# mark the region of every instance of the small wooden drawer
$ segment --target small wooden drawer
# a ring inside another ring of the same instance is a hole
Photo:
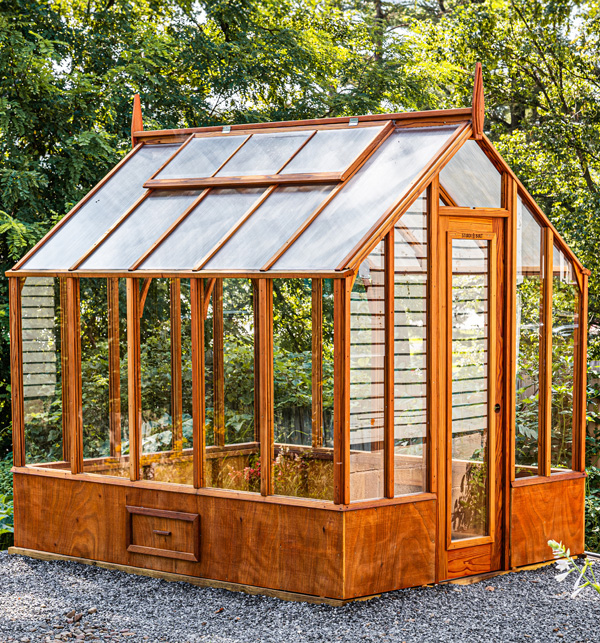
[[[128,515],[127,548],[129,552],[184,560],[194,562],[199,561],[199,546],[200,542],[199,519],[199,514],[186,513],[126,505]]]

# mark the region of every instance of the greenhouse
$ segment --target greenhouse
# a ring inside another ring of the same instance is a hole
[[[134,104],[133,150],[9,272],[16,552],[142,569],[217,586],[344,601],[406,587],[520,567],[552,558],[547,540],[562,540],[575,553],[583,553],[587,285],[588,273],[483,133],[483,96],[478,75],[472,108],[274,123],[144,131],[138,98]]]

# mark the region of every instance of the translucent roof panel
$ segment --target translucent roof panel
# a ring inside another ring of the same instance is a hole
[[[312,130],[306,131],[283,132],[263,134],[254,134],[250,139],[215,176],[235,176],[252,175],[256,176],[276,174],[306,140],[312,134]]]
[[[255,203],[263,192],[264,188],[242,188],[238,189],[220,189],[212,190],[200,203],[157,248],[141,265],[140,269],[191,269],[207,254]]]
[[[203,267],[208,270],[231,269],[245,269],[249,270],[260,269],[291,236],[297,229],[315,210],[331,191],[332,186],[303,186],[279,188],[268,197],[218,253]]]
[[[440,183],[458,207],[484,207],[501,208],[501,176],[480,147],[474,140],[468,140],[457,152],[443,169],[440,174]]]
[[[161,235],[193,202],[199,195],[201,191],[175,191],[159,190],[151,193],[82,264],[79,268],[83,270],[122,269],[126,270],[136,262]]]
[[[457,127],[442,127],[414,128],[400,129],[391,134],[309,227],[281,258],[273,265],[273,270],[296,270],[335,269],[391,206],[397,202],[455,132]]]
[[[238,136],[220,136],[193,138],[154,179],[168,179],[191,178],[210,177],[222,166],[244,141],[248,139],[248,135]]]
[[[180,145],[144,145],[60,228],[49,239],[21,268],[30,270],[41,269],[48,270],[69,268],[126,212],[145,191],[143,184],[162,166]]]
[[[347,168],[374,139],[381,133],[383,126],[371,126],[369,127],[319,130],[280,173],[285,174],[331,172],[341,172]]]

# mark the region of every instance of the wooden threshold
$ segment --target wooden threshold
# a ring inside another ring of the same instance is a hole
[[[287,601],[329,605],[335,607],[339,607],[352,602],[363,601],[381,596],[379,594],[344,600],[299,593],[289,592],[256,586],[197,577],[136,567],[132,566],[52,553],[17,547],[10,547],[7,552],[12,555],[19,555],[45,561],[69,561],[101,568],[160,579],[170,582],[184,582],[201,587],[224,589],[234,592],[242,592],[252,595],[262,595]]]

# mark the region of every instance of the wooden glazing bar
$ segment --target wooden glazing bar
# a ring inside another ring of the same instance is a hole
[[[142,415],[141,400],[141,367],[140,330],[140,316],[139,307],[140,301],[139,280],[134,278],[127,278],[127,338],[128,360],[128,398],[130,455],[129,459],[130,469],[130,481],[140,480],[141,434]]]
[[[205,484],[204,470],[205,458],[205,376],[204,353],[204,305],[203,301],[204,295],[204,280],[200,278],[190,280],[191,296],[191,332],[192,396],[193,436],[193,488],[202,488]]]
[[[439,416],[440,402],[441,398],[439,364],[442,336],[440,332],[441,322],[439,300],[440,292],[442,288],[438,269],[440,258],[438,235],[439,189],[439,174],[432,180],[427,193],[427,248],[428,252],[427,277],[426,355],[427,365],[427,434],[426,441],[427,457],[426,461],[427,471],[426,491],[437,493],[442,497],[438,489],[438,450],[439,434],[442,430],[441,418]]]
[[[148,190],[143,194],[142,194],[130,208],[126,210],[124,214],[96,241],[69,269],[69,271],[74,271],[103,244],[106,239],[112,235],[115,231],[138,207],[147,197],[151,194],[152,190]]]
[[[553,290],[553,231],[549,228],[543,228],[543,268],[544,272],[543,281],[542,314],[542,335],[540,339],[540,427],[538,439],[539,467],[540,476],[549,476],[551,472],[551,447],[552,361],[552,312]]]
[[[572,467],[574,471],[585,471],[585,454],[587,430],[587,398],[586,394],[587,380],[588,297],[588,273],[582,272],[582,288],[579,298],[578,323],[576,339],[575,376],[573,401],[574,407],[573,442],[573,460]]]
[[[59,302],[61,348],[60,352],[61,368],[62,435],[62,439],[63,461],[70,462],[71,456],[71,432],[69,428],[69,400],[70,388],[68,384],[69,362],[69,346],[67,326],[67,312],[68,308],[67,291],[67,279],[59,278]]]
[[[72,475],[83,472],[83,429],[82,406],[81,370],[80,302],[79,289],[79,279],[69,277],[66,281],[66,302],[67,306],[66,313],[67,339],[68,365],[67,372],[68,404],[67,415],[70,438],[71,455],[70,459]],[[63,387],[65,382],[63,372]]]
[[[214,406],[214,442],[215,446],[225,446],[225,412],[224,389],[224,334],[223,311],[223,279],[216,279],[213,291],[213,392],[214,398],[213,402]]]
[[[283,170],[298,154],[309,142],[316,134],[318,130],[313,130],[309,135],[284,163],[281,165],[277,171],[277,175],[278,174],[283,171]]]
[[[139,298],[138,311],[140,319],[143,314],[145,303],[149,290],[151,284],[152,278],[145,278],[143,281]]]
[[[216,280],[215,278],[211,278],[206,280],[206,286],[204,286],[203,303],[203,311],[204,318],[205,320],[208,314],[208,309],[210,304],[211,296]]]
[[[242,216],[213,247],[193,268],[194,271],[198,271],[223,247],[262,204],[273,192],[277,186],[271,185],[268,189],[264,191],[247,211]]]
[[[25,466],[24,406],[23,389],[22,333],[21,289],[18,277],[11,277],[9,281],[9,316],[10,350],[11,388],[11,402],[12,420],[13,464],[17,467]]]
[[[443,201],[443,206],[439,202],[438,207],[447,207],[445,206],[454,207],[458,207],[450,195],[447,191],[439,182],[439,174],[438,176],[439,194],[439,198]]]
[[[311,298],[311,310],[312,350],[312,448],[319,448],[323,446],[323,332],[323,282],[319,279],[312,279]]]
[[[353,278],[334,279],[334,504],[348,504],[350,500],[350,451],[349,432],[350,410],[350,297]]]
[[[219,176],[200,178],[176,179],[160,179],[150,180],[144,183],[143,187],[149,189],[168,189],[172,190],[179,189],[224,188],[251,187],[258,187],[274,185],[293,185],[337,183],[343,181],[341,173],[329,172],[330,173],[300,174],[274,175]]]
[[[108,353],[109,375],[109,398],[110,456],[115,457],[121,457],[121,415],[120,358],[119,298],[119,278],[108,278],[107,282],[108,316]]]
[[[225,166],[252,137],[252,134],[248,134],[244,139],[236,148],[217,168],[210,176],[216,176],[221,169]]]
[[[377,135],[344,170],[342,174],[342,180],[344,181],[355,173],[364,163],[366,159],[370,157],[375,150],[381,146],[381,145],[395,129],[393,121],[389,120],[384,125],[381,131]]]
[[[273,363],[273,281],[260,278],[257,282],[257,293],[258,297],[257,308],[258,314],[255,323],[258,327],[258,358],[255,363],[255,372],[258,376],[258,391],[260,444],[261,472],[261,495],[266,496],[273,494],[272,464],[274,457],[274,398]]]
[[[201,193],[167,229],[132,265],[129,269],[132,271],[137,269],[149,256],[153,254],[158,247],[164,242],[181,223],[192,213],[205,197],[209,194],[210,190],[206,189]]]
[[[385,264],[384,289],[384,328],[385,344],[384,367],[384,497],[393,498],[395,494],[394,467],[395,450],[394,445],[394,326],[394,314],[395,302],[394,298],[395,280],[395,261],[394,228],[392,228],[385,238],[384,260]]]
[[[488,285],[488,317],[490,321],[488,325],[488,371],[487,375],[488,389],[488,418],[487,459],[488,463],[487,482],[488,506],[488,535],[494,540],[496,536],[496,492],[499,450],[497,442],[499,428],[494,407],[498,399],[505,393],[497,388],[498,374],[502,370],[502,365],[497,363],[500,355],[497,342],[503,340],[498,335],[498,328],[500,320],[498,314],[498,237],[494,236],[489,242]],[[452,364],[449,372],[452,373]]]
[[[182,340],[181,333],[181,288],[179,279],[170,279],[170,311],[171,333],[171,411],[173,427],[173,448],[176,454],[180,453],[183,448],[182,417],[182,351],[181,344]]]
[[[121,168],[133,155],[139,151],[144,144],[140,143],[135,146],[120,162],[73,207],[54,227],[31,249],[13,266],[12,270],[18,270],[61,228],[68,222],[87,201],[91,199],[94,194],[118,172]]]
[[[166,166],[170,164],[179,153],[195,138],[194,134],[190,134],[186,139],[167,160],[153,173],[149,180],[153,179],[161,173]]]

